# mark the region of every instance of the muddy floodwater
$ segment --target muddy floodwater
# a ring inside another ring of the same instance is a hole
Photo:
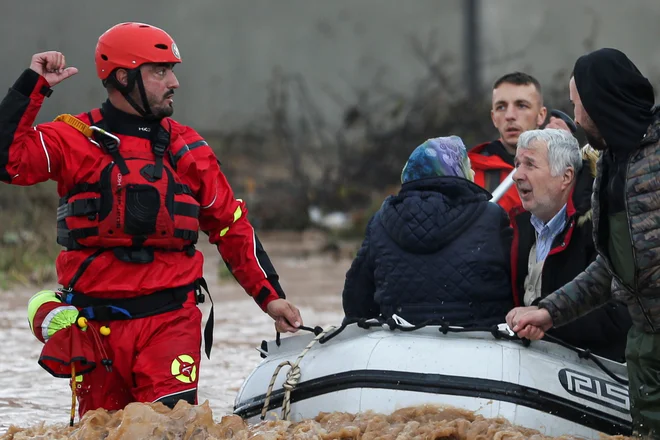
[[[264,339],[272,339],[275,335],[272,322],[226,273],[219,272],[220,258],[212,247],[202,246],[206,258],[205,273],[215,305],[214,345],[210,360],[203,356],[200,371],[199,405],[194,407],[182,402],[172,411],[160,404],[131,404],[121,411],[110,413],[103,410],[91,411],[73,427],[68,426],[71,396],[67,380],[52,377],[36,363],[43,345],[30,333],[26,315],[27,300],[37,290],[58,286],[25,286],[1,293],[3,306],[0,311],[0,439],[264,439],[436,439],[537,439],[548,438],[525,428],[512,426],[504,419],[486,419],[468,412],[428,406],[402,409],[390,414],[350,414],[338,412],[318,415],[315,419],[300,422],[274,421],[248,426],[237,416],[231,415],[235,396],[243,380],[261,359],[255,348]],[[357,244],[351,243],[331,252],[319,252],[325,242],[318,233],[286,234],[263,234],[261,239],[281,277],[281,282],[290,300],[299,307],[306,325],[315,326],[338,325],[342,320],[341,294],[344,278]],[[201,306],[206,321],[210,305],[208,301]]]

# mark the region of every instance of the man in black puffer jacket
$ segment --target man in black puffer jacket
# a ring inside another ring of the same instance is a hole
[[[464,326],[501,324],[512,303],[510,275],[510,251],[512,235],[508,217],[502,208],[490,202],[491,194],[472,182],[473,175],[465,147],[458,136],[429,139],[414,150],[402,172],[402,187],[398,195],[388,197],[368,224],[365,239],[347,274],[343,294],[345,321],[381,316],[388,318],[395,314],[413,324],[430,323],[445,323]]]

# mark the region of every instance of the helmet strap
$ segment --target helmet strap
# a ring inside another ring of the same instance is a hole
[[[114,71],[104,82],[104,86],[107,83],[112,84],[122,95],[131,106],[144,118],[148,120],[156,120],[155,116],[151,111],[146,94],[146,92],[139,67],[134,69],[127,70],[127,84],[123,86],[117,79]],[[137,84],[143,106],[138,105],[130,95],[136,84]]]

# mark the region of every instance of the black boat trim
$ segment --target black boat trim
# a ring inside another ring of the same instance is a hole
[[[301,401],[332,392],[356,388],[368,388],[398,390],[482,398],[508,402],[534,409],[610,435],[624,435],[628,436],[632,434],[632,426],[630,421],[562,397],[541,390],[507,382],[487,379],[435,374],[418,373],[384,370],[355,370],[321,377],[299,383],[291,394],[291,403]],[[246,419],[260,414],[266,395],[262,394],[242,403],[234,409],[234,413]],[[282,406],[284,391],[281,389],[272,393],[268,411]]]

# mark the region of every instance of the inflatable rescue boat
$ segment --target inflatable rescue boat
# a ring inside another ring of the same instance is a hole
[[[321,412],[338,411],[356,413],[369,410],[387,414],[404,407],[428,404],[446,405],[466,409],[489,418],[504,417],[514,424],[534,429],[551,436],[572,435],[587,438],[598,438],[598,433],[631,435],[626,365],[598,357],[565,344],[543,340],[531,342],[518,339],[505,324],[491,328],[471,329],[443,326],[414,327],[372,320],[326,330],[263,342],[259,350],[263,359],[245,380],[235,400],[234,413],[254,424],[282,408],[282,417],[294,421],[317,416]]]

